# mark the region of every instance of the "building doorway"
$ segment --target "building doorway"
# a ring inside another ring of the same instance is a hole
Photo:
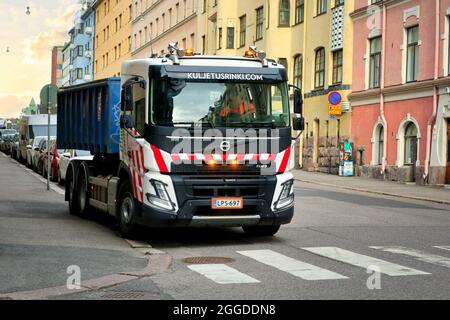
[[[319,161],[320,143],[320,121],[317,119],[314,120],[313,137],[313,162],[316,166],[317,165]]]
[[[447,155],[446,174],[446,183],[449,184],[450,184],[450,119],[448,119],[447,122]]]
[[[417,156],[418,152],[418,133],[417,128],[413,122],[409,122],[406,127],[405,132],[405,155],[404,157],[405,165],[410,165],[412,168],[412,181],[416,181],[416,165],[418,158]]]

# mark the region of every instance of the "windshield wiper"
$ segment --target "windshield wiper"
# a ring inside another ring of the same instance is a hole
[[[213,126],[211,123],[207,122],[200,123],[196,122],[165,122],[160,123],[156,123],[156,125],[171,126],[184,125],[188,125],[192,127],[208,127],[212,128]]]
[[[233,127],[237,126],[241,127],[250,126],[254,127],[257,126],[270,127],[274,129],[277,128],[276,123],[274,122],[232,122],[230,123],[226,123],[227,126],[233,126]]]

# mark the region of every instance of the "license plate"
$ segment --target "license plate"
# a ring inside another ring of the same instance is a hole
[[[212,201],[211,205],[212,209],[222,210],[223,209],[242,209],[243,207],[243,198],[232,198],[226,197],[228,198],[213,198]]]

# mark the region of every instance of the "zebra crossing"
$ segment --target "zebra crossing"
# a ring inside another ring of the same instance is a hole
[[[375,257],[378,251],[385,252],[392,255],[398,255],[436,266],[446,268],[450,268],[450,258],[446,256],[400,246],[369,246],[370,249],[374,251],[374,256],[370,256],[337,247],[306,247],[300,249],[306,252],[351,266],[362,268],[369,270],[377,270],[381,273],[393,277],[416,276],[428,276],[433,274],[425,270],[420,270]],[[296,278],[308,281],[323,281],[330,280],[345,281],[351,279],[347,276],[291,257],[272,250],[264,249],[257,250],[244,250],[235,252],[244,259],[248,259],[264,265],[265,267],[287,273]],[[237,268],[224,264],[192,264],[187,266],[190,270],[195,272],[218,284],[255,284],[264,282],[257,275],[244,273]],[[450,246],[434,246],[433,248],[450,251]]]

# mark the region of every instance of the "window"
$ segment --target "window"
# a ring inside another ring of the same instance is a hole
[[[417,160],[417,139],[418,131],[416,126],[413,122],[409,122],[406,127],[405,130],[405,153],[404,164],[407,165],[414,165]]]
[[[83,79],[83,69],[81,68],[77,68],[76,71],[76,79]]]
[[[295,24],[298,24],[303,22],[304,20],[304,0],[296,0],[295,17]]]
[[[327,12],[327,0],[317,0],[316,16],[317,15],[319,15],[323,14]]]
[[[416,81],[418,77],[419,65],[419,27],[415,26],[407,29],[407,82]]]
[[[78,46],[77,47],[76,56],[82,57],[83,55],[83,47],[84,46],[80,45]]]
[[[315,88],[322,88],[324,87],[325,73],[325,50],[324,48],[320,48],[316,50],[315,65]]]
[[[378,124],[374,132],[373,142],[373,157],[372,161],[373,165],[382,165],[383,163],[384,151],[384,127],[382,123]]]
[[[263,33],[264,13],[264,9],[265,8],[261,7],[257,9],[256,10],[256,41],[261,40],[263,37]]]
[[[227,30],[227,49],[233,49],[234,47],[234,30],[236,30],[232,27],[228,27]]]
[[[222,42],[223,34],[223,30],[224,29],[220,28],[218,30],[218,48],[219,50],[222,49]]]
[[[141,82],[133,84],[132,88],[133,106],[133,113],[134,127],[140,134],[144,134],[145,126],[146,97],[146,91],[145,84]]]
[[[206,13],[207,9],[207,0],[203,0],[203,11],[201,12]]]
[[[241,47],[245,46],[246,40],[246,15],[240,17],[240,37],[239,46]]]
[[[333,73],[332,78],[333,84],[337,84],[342,83],[343,65],[343,49],[333,52]]]
[[[287,75],[288,74],[290,74],[287,71],[288,67],[288,63],[286,58],[279,58],[278,60],[278,64],[280,64],[285,67]]]
[[[302,63],[303,65],[302,55],[297,55],[294,59],[294,70],[293,79],[294,85],[300,88],[302,87]]]
[[[284,27],[289,26],[290,22],[290,0],[280,0],[279,5],[279,26]]]
[[[369,84],[369,88],[376,88],[380,87],[381,71],[381,45],[382,47],[381,37],[377,37],[370,40],[370,57]]]
[[[335,0],[335,7],[339,6],[344,5],[344,0]]]

